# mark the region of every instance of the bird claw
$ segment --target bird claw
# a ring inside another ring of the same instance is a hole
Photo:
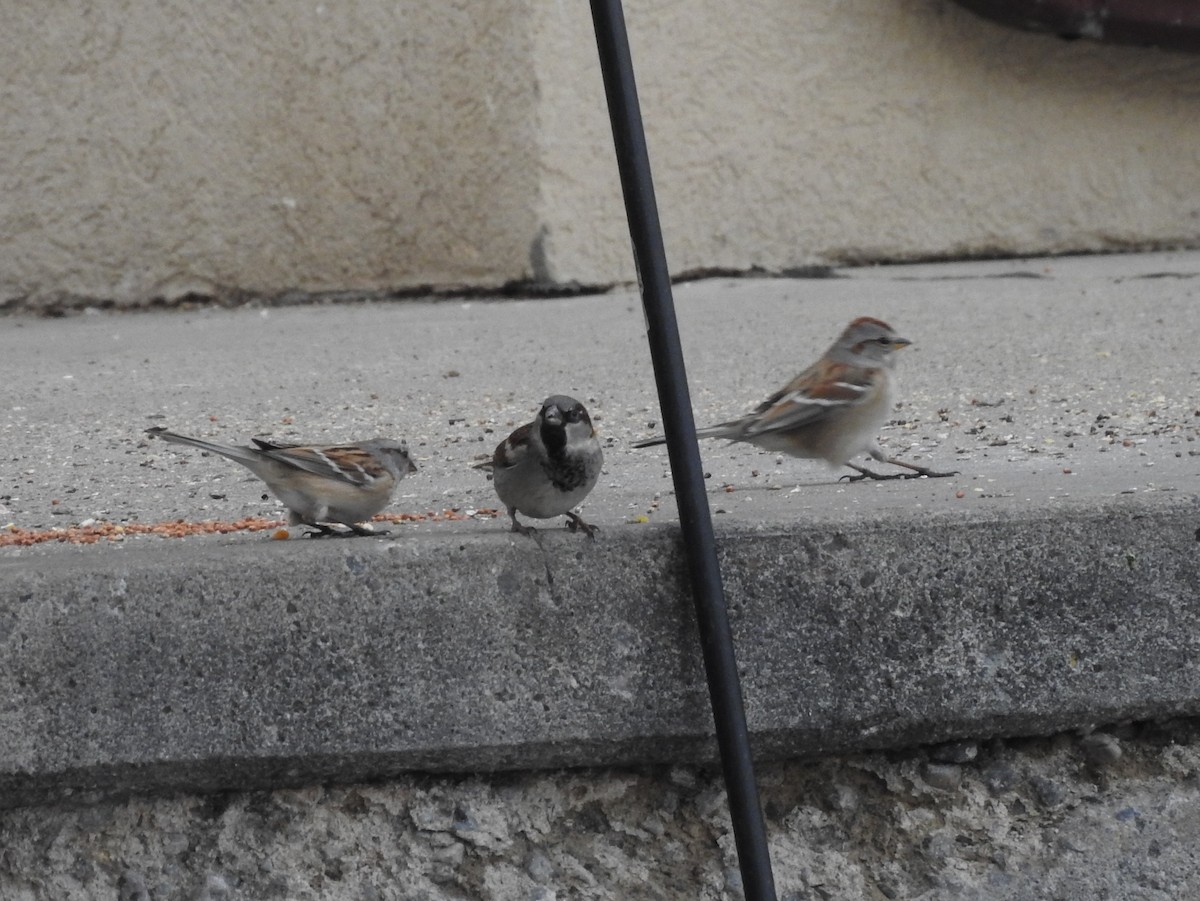
[[[924,477],[931,478],[938,478],[951,477],[960,475],[960,471],[935,471],[922,467],[915,469],[913,473],[908,476],[910,478]]]
[[[352,536],[369,537],[387,536],[391,533],[385,529],[369,529],[353,524],[347,524],[347,531],[337,529],[321,524],[304,524],[313,530],[304,533],[305,538],[347,538]]]
[[[922,467],[915,464],[901,463],[889,460],[888,462],[904,467],[911,471],[886,474],[875,472],[864,467],[851,466],[857,471],[858,475],[844,475],[840,477],[839,481],[855,482],[867,479],[882,481],[903,479],[932,478],[952,477],[961,474],[957,471],[941,472]]]
[[[853,468],[859,473],[855,475],[844,475],[839,478],[839,481],[846,481],[850,483],[862,481],[867,479],[883,481],[911,477],[906,473],[886,474],[879,473],[862,467],[854,466]]]
[[[348,525],[350,532],[357,536],[368,537],[377,537],[390,535],[390,531],[386,529],[365,528],[354,523],[354,525]],[[348,537],[348,533],[341,533],[344,537]]]
[[[582,531],[590,538],[594,540],[596,531],[599,531],[599,527],[585,522],[581,517],[569,511],[566,515],[570,518],[567,524],[568,530],[572,532]]]

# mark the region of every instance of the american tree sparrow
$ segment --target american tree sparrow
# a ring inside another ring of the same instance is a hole
[[[848,466],[858,473],[847,480],[931,477],[946,477],[957,473],[935,471],[890,457],[879,447],[875,435],[886,420],[894,403],[891,371],[895,363],[894,352],[912,343],[878,318],[860,317],[851,322],[824,355],[744,417],[698,430],[699,438],[722,438],[805,459],[822,459],[834,466]],[[903,467],[910,472],[884,475],[850,462],[853,457],[865,453],[875,460]],[[643,447],[665,443],[661,436],[633,445]]]
[[[573,531],[582,530],[591,538],[597,527],[586,523],[572,508],[582,502],[596,484],[602,468],[603,454],[588,412],[579,401],[565,395],[554,395],[545,400],[533,421],[518,428],[496,447],[492,460],[478,465],[491,470],[496,492],[512,520],[512,531],[527,535],[534,529],[517,521],[517,512],[536,519],[545,519],[565,514],[569,519],[568,528]]]
[[[192,446],[233,460],[248,468],[266,484],[289,510],[288,525],[304,524],[317,530],[309,535],[341,534],[324,523],[340,523],[359,535],[381,534],[358,526],[388,505],[396,485],[408,474],[417,471],[404,442],[380,438],[349,445],[307,446],[274,443],[252,438],[255,447],[222,445],[174,433],[163,428],[149,428],[146,433],[170,442]]]

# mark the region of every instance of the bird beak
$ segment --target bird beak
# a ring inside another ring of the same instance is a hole
[[[415,463],[409,458],[407,471],[409,474],[416,473],[418,469]]]
[[[893,338],[893,342],[897,349],[903,348],[909,346],[913,343],[911,340],[898,336]]]
[[[542,413],[543,421],[554,426],[560,426],[563,422],[563,412],[556,406],[551,405],[543,409]]]

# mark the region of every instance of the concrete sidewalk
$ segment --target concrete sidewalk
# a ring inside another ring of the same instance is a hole
[[[606,442],[606,471],[584,511],[602,530],[594,543],[551,526],[527,540],[490,517],[396,525],[390,538],[278,543],[256,533],[176,540],[145,536],[85,547],[57,544],[0,550],[0,796],[10,806],[87,790],[195,790],[360,779],[416,768],[473,770],[711,757],[710,720],[679,551],[665,451],[629,447],[657,429],[658,415],[639,302],[630,292],[566,300],[441,302],[124,314],[0,321],[7,394],[0,418],[7,463],[0,486],[0,519],[28,529],[91,521],[231,520],[281,509],[235,464],[142,439],[151,424],[234,443],[255,435],[318,442],[386,435],[407,438],[422,471],[403,483],[392,512],[473,511],[498,505],[487,481],[469,466],[556,391],[584,399]],[[745,412],[817,356],[852,316],[878,315],[917,343],[899,359],[901,405],[882,436],[890,453],[962,474],[949,479],[847,484],[819,465],[711,442],[703,446],[752,728],[763,755],[786,756],[994,734],[1046,732],[1090,723],[1200,712],[1200,441],[1200,253],[851,269],[822,280],[713,280],[679,286],[677,299],[697,418],[701,425]]]

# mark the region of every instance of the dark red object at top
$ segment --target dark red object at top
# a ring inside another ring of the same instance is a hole
[[[1200,51],[1200,3],[1195,0],[956,0],[959,4],[987,18],[1021,29],[1051,32],[1065,38],[1083,38],[1115,43],[1195,52]]]

